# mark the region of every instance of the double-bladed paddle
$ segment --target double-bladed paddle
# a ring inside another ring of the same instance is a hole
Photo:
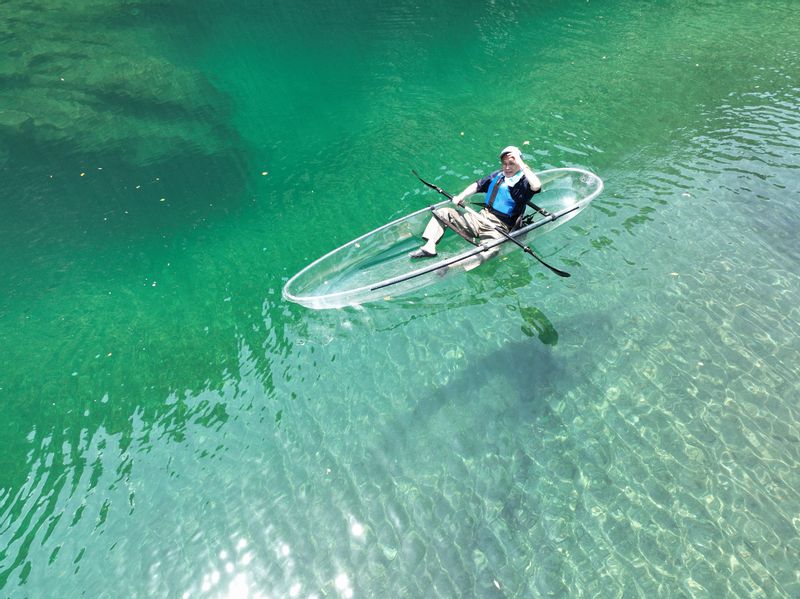
[[[517,245],[526,253],[530,255],[534,258],[541,264],[550,270],[555,274],[561,277],[571,277],[570,273],[564,271],[551,266],[542,259],[528,246],[524,244],[501,229],[493,226],[493,229]],[[412,173],[425,185],[451,200],[454,196],[437,186],[422,179],[416,171],[412,169]],[[468,206],[464,206],[464,209],[477,215],[477,212]],[[538,211],[543,212],[542,210],[537,207]]]

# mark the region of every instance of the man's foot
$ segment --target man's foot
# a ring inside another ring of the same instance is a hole
[[[418,248],[420,249],[414,251],[409,254],[409,257],[413,259],[418,259],[435,257],[438,254],[434,253],[428,251],[423,248]]]

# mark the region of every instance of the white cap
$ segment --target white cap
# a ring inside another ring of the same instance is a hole
[[[514,154],[517,158],[521,157],[521,151],[518,147],[514,146],[506,146],[500,153],[500,160],[507,154]]]

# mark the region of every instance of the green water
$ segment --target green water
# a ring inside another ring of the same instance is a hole
[[[414,3],[107,2],[11,2],[0,3],[0,348],[0,595],[15,597],[800,597],[800,219],[794,209],[800,190],[800,55],[795,1]],[[607,189],[580,217],[535,243],[538,251],[573,277],[559,280],[520,252],[402,301],[323,313],[283,302],[283,283],[312,259],[389,220],[437,200],[410,175],[412,168],[453,192],[494,166],[499,148],[522,143],[533,168],[581,166],[603,177]]]

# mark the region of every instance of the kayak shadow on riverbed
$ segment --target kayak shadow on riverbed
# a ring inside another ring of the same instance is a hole
[[[476,403],[485,393],[501,395],[494,389],[503,388],[505,397],[504,403],[512,402],[512,397],[528,403],[533,409],[530,415],[534,418],[547,405],[541,404],[535,407],[533,400],[539,396],[548,395],[556,389],[555,381],[561,379],[565,366],[561,365],[547,346],[527,338],[527,340],[508,343],[498,350],[468,365],[443,385],[434,387],[431,393],[421,396],[413,412],[415,422],[425,422],[435,418],[442,409],[452,404],[455,398],[459,398],[460,409],[466,409],[462,403]],[[490,366],[492,364],[515,364],[519,367],[499,370]]]
[[[596,353],[586,338],[586,331],[606,330],[610,325],[609,320],[601,314],[590,313],[577,315],[560,327],[564,348],[554,349],[559,333],[540,309],[530,306],[520,308],[522,332],[530,339],[509,342],[490,354],[474,359],[443,384],[434,386],[431,392],[421,394],[413,411],[413,422],[418,423],[435,419],[442,411],[458,402],[458,410],[468,413],[482,413],[481,422],[485,421],[487,416],[482,409],[474,409],[468,404],[485,403],[486,394],[493,396],[492,410],[498,413],[510,411],[518,418],[531,422],[541,419],[552,412],[549,400],[564,397],[575,387],[584,384],[594,367]]]

